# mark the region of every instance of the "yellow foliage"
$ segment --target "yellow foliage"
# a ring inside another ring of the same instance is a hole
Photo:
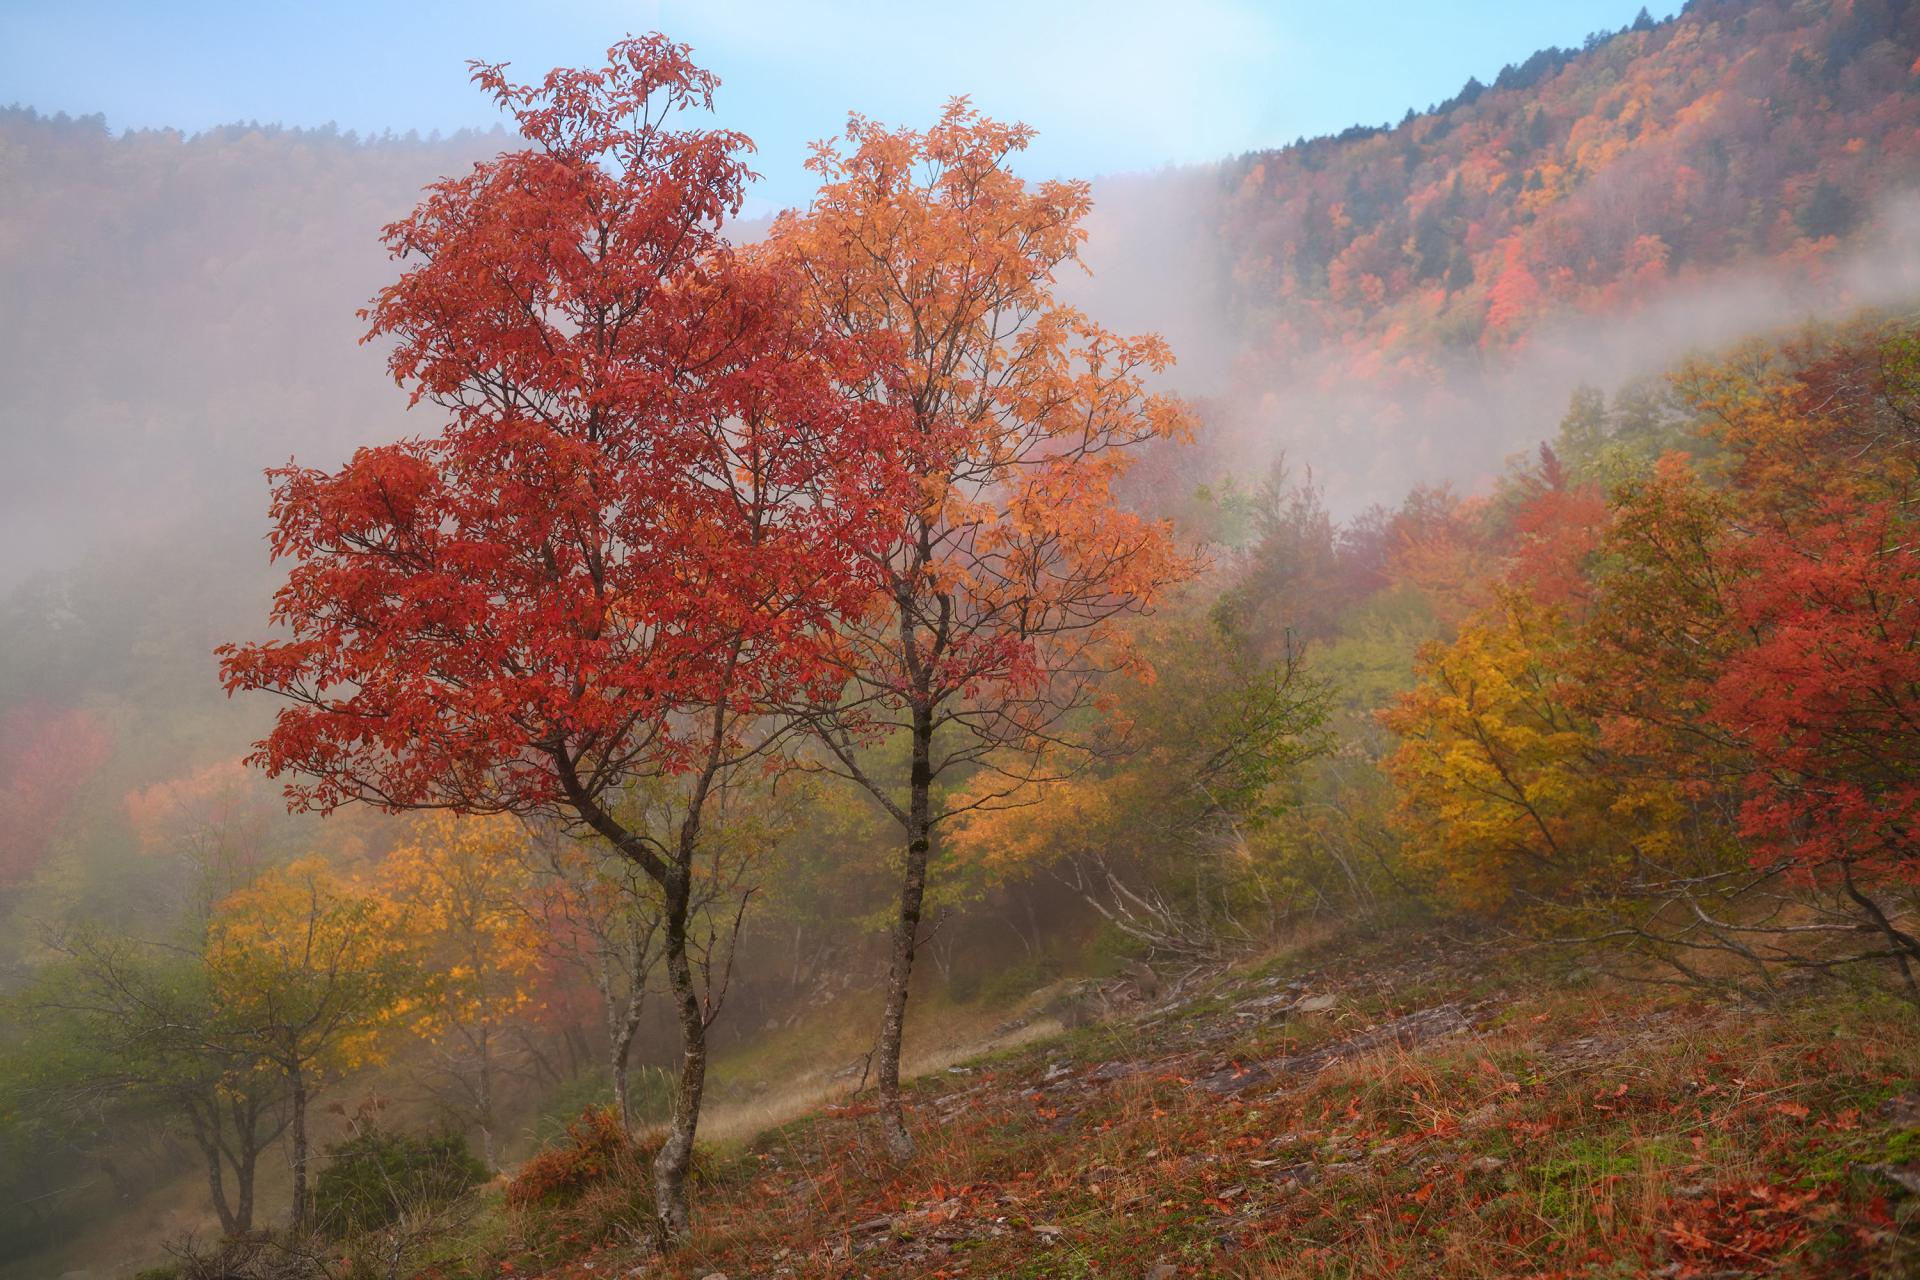
[[[1677,797],[1661,787],[1625,782],[1609,774],[1593,721],[1579,711],[1578,689],[1563,662],[1571,636],[1563,612],[1515,591],[1502,591],[1493,606],[1469,621],[1452,643],[1427,649],[1418,664],[1419,683],[1380,717],[1403,741],[1385,765],[1400,794],[1397,820],[1410,839],[1408,861],[1433,874],[1443,896],[1466,909],[1491,913],[1616,883],[1636,852],[1658,855],[1678,814]]]
[[[438,976],[429,998],[415,1007],[414,1026],[422,1034],[439,1037],[452,1027],[494,1026],[532,1001],[531,984],[541,962],[541,935],[528,908],[534,886],[525,827],[510,816],[462,817],[441,811],[419,821],[411,842],[393,851],[382,868],[380,885],[394,907],[400,924]]]
[[[415,954],[395,905],[340,877],[323,858],[311,857],[271,870],[220,903],[208,928],[204,963],[223,1007],[234,1023],[248,1028],[259,1055],[288,1071],[315,1076],[349,1070],[379,1061],[384,1055],[384,1033],[404,1016],[417,994]]]

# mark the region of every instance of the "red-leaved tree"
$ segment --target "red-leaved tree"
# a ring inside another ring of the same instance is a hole
[[[1757,856],[1782,858],[1808,882],[1834,886],[1846,895],[1904,974],[1909,994],[1920,1000],[1920,939],[1875,895],[1885,889],[1909,895],[1920,882],[1920,552],[1914,547],[1914,526],[1889,503],[1866,503],[1836,496],[1801,520],[1781,523],[1737,544],[1728,557],[1742,572],[1729,591],[1732,620],[1750,640],[1729,658],[1712,689],[1713,718],[1745,744],[1752,765],[1743,785],[1741,833],[1757,843]]]
[[[884,411],[843,392],[866,375],[854,343],[810,326],[795,283],[775,258],[735,252],[719,229],[741,202],[748,140],[731,132],[669,127],[678,111],[710,107],[716,80],[658,34],[616,44],[602,70],[555,70],[536,86],[512,83],[501,66],[474,64],[473,79],[516,117],[527,145],[434,185],[416,210],[384,233],[405,271],[369,308],[370,338],[391,341],[394,378],[447,416],[438,432],[358,453],[336,473],[289,466],[273,473],[273,551],[293,564],[271,614],[285,637],[221,650],[227,689],[268,689],[289,700],[252,759],[286,784],[291,805],[327,811],[345,802],[544,817],[602,837],[660,887],[663,958],[681,1035],[682,1063],[670,1130],[654,1165],[660,1230],[671,1239],[687,1230],[686,1184],[717,994],[698,980],[687,948],[705,799],[769,744],[757,710],[804,701],[837,678],[824,653],[827,617],[859,609],[872,590],[872,560],[889,539]],[[622,820],[620,800],[635,783],[670,776],[685,795],[677,831],[649,833]]]
[[[76,709],[61,711],[30,704],[13,708],[0,718],[0,890],[25,879],[45,859],[60,819],[75,796],[108,755],[111,745],[109,736],[90,713]]]

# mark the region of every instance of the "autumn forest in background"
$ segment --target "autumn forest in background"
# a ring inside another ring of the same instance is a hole
[[[518,126],[426,137],[243,123],[192,134],[0,108],[0,368],[9,456],[0,509],[0,1274],[273,1279],[632,1275],[1908,1275],[1920,1257],[1920,5],[1903,0],[1699,0],[1532,56],[1398,120],[1194,165],[1041,183],[1014,176],[1031,131],[957,101],[933,119],[853,121],[814,155],[815,200],[776,217],[741,217],[751,157],[699,113],[726,92],[669,33],[615,44],[604,70],[475,66],[474,81]]]

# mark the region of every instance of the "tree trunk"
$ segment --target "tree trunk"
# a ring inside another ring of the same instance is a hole
[[[252,1231],[253,1219],[255,1175],[257,1160],[262,1144],[260,1134],[261,1102],[250,1090],[245,1096],[244,1103],[237,1097],[229,1104],[235,1131],[234,1151],[229,1157],[236,1184],[234,1215],[238,1235]]]
[[[567,1051],[566,1062],[567,1070],[565,1078],[570,1079],[579,1074],[591,1053],[584,1030],[576,1023],[569,1022],[562,1035],[562,1042]],[[556,1083],[564,1077],[555,1076]]]
[[[707,1058],[707,1010],[695,979],[688,944],[693,878],[704,804],[721,769],[727,741],[727,700],[715,703],[713,730],[705,771],[695,777],[680,824],[678,846],[669,860],[625,828],[583,789],[564,754],[556,758],[576,812],[653,880],[663,893],[664,959],[681,1034],[682,1063],[665,1140],[653,1163],[656,1227],[663,1250],[686,1239],[691,1215],[686,1191],[702,1099]]]
[[[293,1187],[293,1200],[290,1223],[296,1230],[306,1225],[308,1194],[307,1184],[308,1162],[308,1137],[306,1125],[308,1095],[303,1070],[297,1066],[290,1072],[291,1090],[291,1132]]]
[[[218,1148],[207,1151],[207,1171],[210,1193],[224,1235],[230,1237],[241,1235],[248,1230],[250,1224],[242,1223],[236,1213],[230,1206],[224,1185],[224,1170]]]
[[[627,1016],[619,1021],[611,1038],[610,1058],[609,1062],[616,1104],[623,1127],[630,1132],[633,1126],[629,1084],[630,1052],[640,1021],[638,1005],[629,1007]]]
[[[254,1207],[255,1170],[258,1152],[250,1136],[243,1152],[235,1165],[235,1175],[237,1186],[237,1201],[234,1213],[238,1234],[251,1232]]]
[[[203,1118],[196,1106],[190,1106],[189,1116],[195,1141],[205,1157],[210,1197],[225,1236],[236,1236],[247,1230],[250,1224],[240,1222],[227,1197],[224,1182],[223,1154],[219,1136],[218,1101],[209,1104],[212,1119]]]
[[[642,941],[640,931],[636,928],[627,943],[625,1000],[616,995],[621,985],[615,981],[613,965],[606,950],[601,953],[598,985],[602,996],[608,1035],[610,1072],[617,1110],[624,1129],[631,1132],[634,1123],[630,1093],[630,1067],[631,1047],[643,1017],[648,945]]]
[[[912,1160],[917,1148],[907,1127],[900,1091],[900,1066],[908,992],[923,907],[931,840],[930,803],[932,719],[931,709],[921,705],[913,710],[912,753],[905,862],[899,910],[895,928],[877,1062],[880,1115],[885,1143],[891,1157],[899,1164]]]
[[[701,1105],[707,1056],[706,1023],[688,952],[687,932],[690,890],[689,870],[683,867],[667,889],[664,958],[681,1034],[682,1064],[665,1142],[653,1163],[658,1228],[665,1243],[684,1240],[691,1222],[686,1189]]]

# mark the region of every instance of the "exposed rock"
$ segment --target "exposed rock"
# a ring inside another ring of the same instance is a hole
[[[1226,1095],[1240,1092],[1272,1079],[1274,1074],[1259,1063],[1235,1063],[1226,1066],[1199,1078],[1196,1082],[1199,1086],[1217,1095]]]
[[[1876,1176],[1902,1189],[1910,1195],[1920,1195],[1920,1161],[1911,1161],[1899,1165],[1884,1163],[1859,1166],[1862,1171]]]
[[[1301,1055],[1271,1061],[1267,1065],[1277,1073],[1312,1075],[1334,1063],[1390,1045],[1408,1048],[1448,1035],[1470,1029],[1473,1024],[1471,1012],[1460,1003],[1448,1003],[1391,1020],[1368,1030]]]
[[[1108,1012],[1109,1004],[1098,985],[1090,982],[1083,982],[1064,989],[1052,997],[1040,1010],[1040,1016],[1053,1018],[1069,1031],[1097,1022]]]
[[[1124,1060],[1104,1063],[1089,1074],[1087,1079],[1091,1081],[1109,1082],[1144,1073],[1151,1069],[1147,1064]]]
[[[1285,1165],[1272,1171],[1269,1176],[1276,1182],[1309,1185],[1317,1181],[1320,1175],[1320,1167],[1310,1162],[1298,1162]],[[1265,1163],[1256,1161],[1255,1164]]]
[[[1909,1090],[1884,1101],[1876,1110],[1877,1115],[1888,1122],[1906,1128],[1920,1128],[1920,1090]]]

